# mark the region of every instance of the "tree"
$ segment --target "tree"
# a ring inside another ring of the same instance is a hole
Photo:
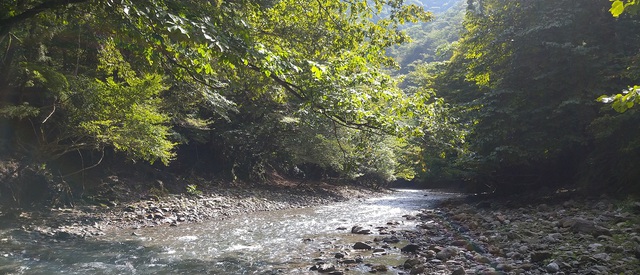
[[[598,116],[598,107],[592,99],[615,81],[606,80],[612,69],[610,61],[623,49],[616,39],[602,39],[608,36],[614,21],[601,11],[606,4],[599,0],[577,3],[570,1],[538,1],[530,2],[497,0],[493,1],[470,1],[464,24],[466,30],[454,52],[448,73],[440,79],[448,81],[453,89],[438,94],[466,110],[461,115],[472,128],[468,136],[470,157],[464,160],[466,169],[477,173],[474,177],[479,183],[490,185],[498,191],[509,192],[527,185],[535,187],[573,181],[580,170],[580,164],[592,139],[586,129]]]
[[[0,17],[0,56],[0,90],[5,100],[0,108],[7,126],[20,130],[4,139],[10,145],[20,142],[23,146],[7,146],[5,154],[38,162],[48,162],[70,152],[89,152],[113,149],[133,160],[160,161],[166,164],[176,157],[176,145],[191,143],[206,144],[212,154],[221,154],[239,147],[221,149],[212,143],[225,139],[231,147],[234,129],[245,129],[253,145],[263,143],[264,134],[287,127],[286,120],[321,121],[307,124],[326,139],[332,137],[325,129],[340,128],[337,132],[359,130],[383,134],[395,134],[411,132],[404,120],[408,113],[409,99],[399,90],[385,69],[397,65],[384,53],[389,46],[408,41],[407,35],[400,30],[403,23],[429,20],[431,15],[416,5],[407,5],[401,0],[353,1],[198,1],[116,0],[82,1],[3,1]],[[273,157],[275,151],[292,145],[283,143],[277,146],[249,146],[247,150],[254,152],[245,162],[256,168],[265,163],[289,163],[293,155]],[[265,115],[266,121],[253,113]]]

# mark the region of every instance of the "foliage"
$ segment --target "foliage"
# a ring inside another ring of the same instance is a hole
[[[610,10],[609,10],[614,17],[618,17],[623,13],[625,12],[633,15],[637,14],[640,10],[640,3],[636,0],[613,0],[610,2],[612,2]]]
[[[492,0],[488,1],[469,1],[464,22],[465,32],[457,43],[451,61],[430,82],[437,93],[453,106],[448,116],[459,117],[456,123],[469,131],[465,136],[465,153],[455,156],[453,161],[443,164],[445,168],[459,168],[455,177],[491,186],[497,191],[505,192],[521,190],[528,186],[542,186],[578,180],[590,181],[583,169],[589,166],[583,161],[596,144],[605,141],[595,139],[587,129],[599,118],[598,107],[592,99],[621,80],[636,77],[629,71],[620,70],[621,66],[611,60],[621,60],[634,68],[633,42],[604,38],[611,36],[611,26],[616,22],[604,11],[602,1],[579,3],[572,1],[533,1],[529,2]],[[624,27],[615,29],[616,35],[623,37],[637,29],[638,25],[624,19]],[[604,176],[610,172],[600,170]]]
[[[462,31],[462,27],[461,23],[464,16],[465,10],[462,1],[455,1],[458,3],[443,13],[436,16],[434,20],[427,22],[413,25],[406,29],[407,35],[413,39],[411,43],[404,44],[396,46],[390,49],[388,54],[397,59],[401,68],[395,74],[406,74],[417,69],[413,67],[423,63],[430,63],[438,61],[445,61],[449,59],[451,54],[452,44],[459,39],[459,35]]]
[[[29,125],[18,118],[28,118],[35,122],[37,146],[26,146],[16,154],[28,153],[52,160],[73,151],[115,149],[133,160],[160,161],[165,164],[177,157],[181,144],[199,144],[225,171],[260,180],[270,169],[283,169],[301,162],[315,163],[348,174],[359,170],[347,164],[357,162],[374,167],[384,166],[386,178],[393,174],[391,166],[363,158],[354,162],[355,151],[365,147],[366,142],[378,142],[376,135],[411,132],[403,121],[408,115],[409,101],[385,70],[396,65],[393,59],[385,55],[387,47],[408,41],[408,37],[401,29],[403,24],[430,20],[431,14],[415,3],[408,4],[401,0],[346,1],[157,1],[105,0],[41,1],[4,2],[0,20],[0,45],[5,49],[0,57],[6,65],[0,71],[0,87],[16,91],[22,99],[28,86],[44,91],[34,99],[47,102],[30,109],[22,101],[4,105],[2,112],[27,131]],[[317,145],[331,150],[304,157],[300,146],[311,148]],[[350,138],[359,131],[367,131],[368,138]],[[312,137],[301,142],[291,136],[303,134]],[[349,157],[345,159],[342,148],[355,148]],[[303,128],[284,122],[288,119],[302,122]],[[364,156],[372,159],[378,155],[371,153]]]
[[[190,184],[186,186],[187,193],[191,195],[201,195],[202,193],[202,191],[197,188],[199,187],[195,184]]]
[[[598,101],[605,103],[611,103],[612,108],[618,112],[622,113],[633,107],[635,104],[640,102],[640,98],[638,98],[638,93],[640,90],[640,86],[636,85],[627,89],[622,93],[617,94],[610,96],[603,95],[598,98]],[[631,15],[637,15],[640,10],[640,2],[635,0],[627,1],[616,0],[612,2],[610,11],[613,17],[619,17],[624,12]],[[631,71],[631,66],[627,69]],[[635,70],[637,74],[637,70]]]
[[[629,88],[622,93],[611,96],[602,96],[597,99],[604,103],[612,103],[612,108],[618,112],[623,113],[629,109],[634,107],[634,105],[640,102],[640,98],[639,96],[640,90],[640,86],[635,86]]]

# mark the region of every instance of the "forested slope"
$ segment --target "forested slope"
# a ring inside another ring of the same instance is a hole
[[[436,180],[464,183],[501,192],[521,191],[541,187],[574,186],[613,192],[637,191],[638,170],[632,167],[638,163],[638,116],[633,109],[621,114],[615,112],[610,106],[596,100],[603,94],[617,93],[638,82],[638,34],[640,26],[631,11],[615,19],[610,12],[611,2],[595,0],[589,1],[467,1],[464,29],[449,61],[424,78],[431,90],[448,103],[447,114],[461,132],[457,137],[465,142],[453,149],[441,149],[442,155],[431,162],[440,170],[427,171],[423,176],[425,181]],[[424,159],[434,159],[434,152],[425,150]]]

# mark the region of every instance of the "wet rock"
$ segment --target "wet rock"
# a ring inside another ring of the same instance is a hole
[[[63,231],[56,231],[54,234],[54,238],[57,240],[68,240],[73,238],[74,237],[71,233]]]
[[[425,271],[426,269],[424,265],[417,265],[419,266],[415,266],[410,270],[410,274],[413,275],[421,274],[425,273]]]
[[[341,259],[345,257],[346,255],[344,253],[338,252],[339,253],[335,253],[334,257],[338,259]]]
[[[411,253],[415,253],[419,250],[420,246],[416,244],[409,244],[401,248],[401,252]]]
[[[351,233],[356,234],[371,234],[371,230],[369,229],[364,229],[363,227],[356,225],[351,228]]]
[[[403,217],[407,220],[416,220],[417,218],[416,216],[410,215],[404,215],[401,217]]]
[[[371,250],[372,248],[371,246],[365,243],[361,242],[357,242],[353,245],[353,249],[360,249],[367,250]]]
[[[376,265],[371,267],[371,272],[384,272],[388,271],[388,269],[386,265]]]
[[[357,263],[357,260],[355,259],[345,259],[337,261],[342,264],[353,264]]]
[[[329,263],[327,263],[319,262],[309,268],[309,270],[321,272],[319,273],[328,273],[334,271],[336,271],[336,267],[333,265]]]
[[[382,242],[389,243],[396,243],[400,242],[400,239],[398,237],[394,236],[389,236],[391,237],[386,237],[382,239]]]

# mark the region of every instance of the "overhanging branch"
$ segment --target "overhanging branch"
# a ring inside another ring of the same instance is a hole
[[[366,131],[377,131],[387,132],[382,127],[378,126],[372,124],[367,122],[363,123],[359,123],[346,120],[335,115],[324,112],[325,108],[318,106],[312,102],[311,103],[312,109],[316,110],[319,113],[335,123],[348,128]],[[308,97],[303,91],[303,89],[299,87],[294,84],[280,78],[274,74],[270,74],[269,78],[270,78],[280,85],[288,92],[296,97],[302,101],[308,101]],[[262,72],[260,68],[254,65],[249,64],[248,67],[253,70],[258,72]]]
[[[10,32],[11,28],[17,24],[23,21],[33,17],[42,12],[59,8],[69,4],[73,4],[87,2],[90,0],[50,0],[39,4],[34,7],[14,16],[0,19],[0,36],[4,36]]]

